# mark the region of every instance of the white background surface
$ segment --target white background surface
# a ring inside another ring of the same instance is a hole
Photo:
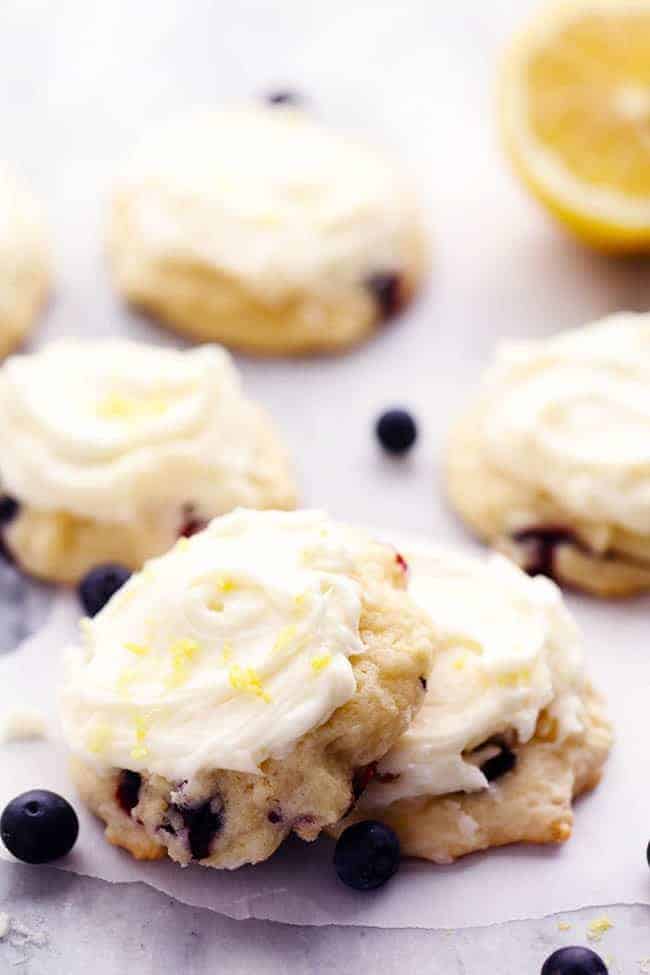
[[[145,123],[194,104],[250,96],[282,85],[304,92],[316,114],[387,146],[410,165],[436,236],[429,293],[403,319],[364,348],[340,360],[290,363],[241,362],[249,390],[267,404],[284,430],[298,463],[305,503],[326,505],[335,515],[466,542],[464,533],[444,509],[438,482],[438,461],[448,421],[468,394],[498,335],[544,335],[619,308],[650,308],[650,275],[646,264],[616,264],[584,252],[561,235],[520,192],[502,158],[495,133],[493,94],[497,55],[511,29],[535,3],[521,0],[385,3],[245,0],[237,4],[149,0],[96,3],[5,0],[0,9],[0,93],[5,154],[39,193],[52,226],[57,267],[57,292],[36,341],[61,333],[108,333],[118,328],[160,339],[163,333],[127,314],[111,293],[102,252],[101,233],[106,197],[117,164]],[[353,971],[366,966],[395,972],[405,964],[433,972],[536,972],[551,946],[584,937],[584,924],[566,935],[551,920],[488,930],[449,944],[442,935],[405,931],[300,931],[253,922],[227,922],[171,904],[161,895],[135,888],[127,892],[52,872],[0,865],[0,909],[44,921],[51,947],[18,949],[0,943],[0,966],[22,952],[24,972],[77,974],[92,964],[96,972],[180,970],[197,975],[217,965],[237,971]],[[413,407],[422,424],[418,449],[406,463],[392,464],[378,454],[369,430],[376,411],[397,401]],[[641,946],[649,912],[641,908],[620,909],[602,952],[616,955],[619,972],[634,972],[650,948]],[[626,607],[593,612],[575,600],[595,639],[627,667]],[[618,824],[595,836],[575,868],[585,870],[617,831],[629,829],[630,809],[622,805]],[[645,775],[641,742],[626,742],[630,774]],[[644,853],[640,837],[638,860],[629,864],[631,888],[638,888]],[[14,638],[15,606],[6,613],[6,645]],[[4,599],[15,600],[14,580],[1,576]],[[637,603],[631,612],[640,628],[648,604]]]

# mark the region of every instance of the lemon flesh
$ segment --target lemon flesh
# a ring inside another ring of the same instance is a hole
[[[650,252],[650,0],[582,0],[551,9],[538,18],[513,46],[507,58],[502,85],[502,123],[506,145],[520,175],[532,191],[573,232],[595,246],[612,251]]]

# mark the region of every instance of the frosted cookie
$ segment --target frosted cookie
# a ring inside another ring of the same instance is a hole
[[[425,272],[426,254],[419,211],[408,188],[392,163],[370,149],[321,126],[305,113],[288,105],[263,105],[194,113],[152,132],[134,152],[115,194],[110,221],[108,242],[116,284],[128,300],[154,314],[175,329],[199,340],[216,340],[255,354],[296,354],[340,350],[364,338],[408,302]]]
[[[49,258],[42,216],[36,203],[26,191],[16,183],[12,175],[4,165],[0,164],[0,359],[6,355],[18,345],[32,327],[44,303],[49,286],[50,273]]]
[[[366,767],[383,755],[405,730],[422,701],[434,638],[430,622],[405,593],[405,573],[394,550],[314,512],[281,513],[241,511],[216,520],[132,578],[96,617],[83,623],[83,645],[68,650],[61,699],[63,731],[75,756],[74,775],[83,799],[106,824],[106,838],[141,859],[168,856],[184,865],[193,860],[207,866],[232,868],[266,859],[292,831],[308,841],[346,812],[364,783]]]
[[[530,579],[504,557],[493,554],[487,562],[423,546],[403,549],[409,568],[409,590],[415,602],[429,613],[440,634],[443,647],[435,656],[424,706],[397,745],[380,762],[353,815],[341,824],[337,832],[356,819],[380,819],[397,831],[404,853],[444,863],[477,850],[516,842],[551,843],[567,841],[572,829],[572,798],[597,785],[612,739],[601,701],[584,677],[581,638],[555,584],[542,577]]]
[[[476,533],[515,559],[527,572],[548,574],[559,582],[603,596],[624,596],[650,588],[650,315],[617,315],[590,326],[543,340],[502,344],[477,397],[452,432],[448,460],[448,487],[452,503]]]
[[[146,560],[167,550],[179,536],[192,533],[213,517],[238,507],[291,508],[295,503],[295,485],[285,451],[264,411],[245,397],[229,354],[215,345],[182,352],[122,340],[88,341],[65,340],[50,344],[33,355],[11,356],[0,370],[0,520],[0,534],[6,551],[22,569],[36,576],[63,582],[75,582],[97,563],[116,562],[134,570]]]

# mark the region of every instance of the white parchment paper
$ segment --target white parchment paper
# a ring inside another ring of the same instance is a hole
[[[234,918],[261,918],[297,924],[325,925],[331,923],[394,927],[458,928],[555,913],[592,904],[650,902],[650,884],[644,853],[649,831],[650,783],[647,757],[649,681],[648,601],[616,606],[573,600],[586,632],[594,677],[608,692],[619,738],[602,784],[595,793],[577,803],[574,836],[563,848],[509,848],[476,855],[445,867],[407,860],[396,878],[381,891],[367,895],[351,892],[337,882],[331,863],[332,845],[327,839],[314,844],[290,842],[267,863],[229,873],[196,867],[182,869],[170,862],[141,864],[103,842],[100,825],[75,801],[82,827],[77,847],[60,868],[117,882],[143,881],[191,905],[206,907]],[[40,707],[48,716],[48,739],[41,741],[7,744],[1,747],[0,807],[21,790],[37,787],[50,788],[74,799],[74,790],[67,775],[65,750],[58,740],[53,701],[61,646],[75,637],[79,609],[73,594],[60,596],[44,629],[17,650],[0,658],[0,715],[20,706]]]

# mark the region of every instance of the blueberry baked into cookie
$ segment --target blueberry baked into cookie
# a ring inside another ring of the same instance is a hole
[[[63,339],[32,354],[11,356],[0,369],[0,537],[5,553],[27,572],[50,581],[75,582],[96,565],[113,561],[131,569],[139,568],[147,558],[164,553],[180,535],[190,534],[211,519],[240,505],[261,508],[292,508],[295,504],[295,484],[285,450],[265,413],[243,395],[239,378],[227,352],[214,345],[181,352],[123,340],[76,341]]]
[[[448,455],[448,492],[453,506],[480,536],[508,554],[531,574],[543,573],[564,584],[602,596],[627,596],[650,588],[650,315],[620,314],[549,339],[507,343],[500,346],[477,397],[453,430]]]
[[[50,260],[43,218],[36,203],[29,193],[18,185],[13,175],[6,166],[0,164],[0,219],[2,230],[0,234],[0,359],[16,347],[31,329],[46,299],[50,281]]]
[[[423,545],[402,549],[409,568],[409,591],[418,605],[429,613],[439,631],[441,646],[433,660],[425,703],[406,733],[369,775],[369,784],[352,814],[334,832],[338,833],[355,820],[377,819],[396,830],[404,853],[443,863],[475,851],[515,842],[556,843],[568,840],[572,830],[572,799],[597,784],[611,744],[611,732],[601,700],[584,676],[581,638],[555,584],[542,577],[531,579],[503,556],[494,554],[486,561]]]
[[[367,782],[367,769],[394,745],[421,705],[435,638],[431,623],[406,592],[406,575],[394,549],[314,512],[257,512],[240,510],[218,519],[133,576],[94,618],[82,623],[83,644],[68,650],[60,699],[63,731],[74,755],[73,774],[83,799],[106,824],[106,839],[143,859],[167,856],[184,865],[195,860],[206,866],[233,868],[267,859],[292,831],[309,841],[345,814]]]
[[[109,222],[108,247],[116,285],[125,297],[180,332],[203,341],[215,340],[257,354],[296,354],[337,351],[360,341],[406,304],[421,283],[427,259],[421,217],[411,192],[393,163],[371,149],[325,127],[289,102],[200,111],[176,120],[149,134],[133,152],[115,193]]]

